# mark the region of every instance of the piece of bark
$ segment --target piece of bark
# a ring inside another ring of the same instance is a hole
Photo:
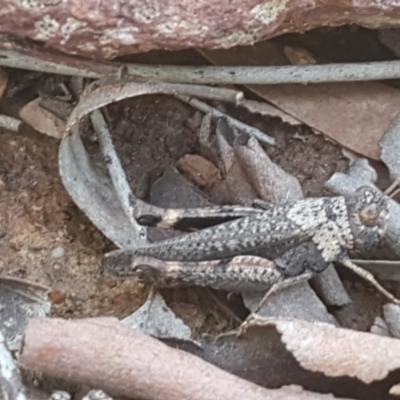
[[[27,104],[21,109],[19,114],[21,119],[30,126],[37,131],[57,139],[61,139],[64,133],[65,129],[65,122],[58,117],[54,114],[40,106],[41,99],[37,98]]]
[[[293,399],[313,399],[322,398],[308,392],[295,392],[265,389],[228,373],[196,357],[179,350],[174,349],[148,336],[125,327],[116,318],[100,318],[89,320],[35,319],[30,322],[26,331],[24,345],[20,358],[21,365],[55,376],[67,376],[72,380],[98,388],[113,396],[158,400],[180,399],[185,400],[230,399],[230,400],[250,398],[254,400]]]

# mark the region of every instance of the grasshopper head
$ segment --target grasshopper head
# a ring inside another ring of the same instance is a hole
[[[354,240],[354,249],[358,250],[367,249],[377,245],[382,238],[387,227],[389,217],[388,202],[384,195],[369,187],[365,186],[356,190],[353,196],[346,199],[349,218],[350,226]]]

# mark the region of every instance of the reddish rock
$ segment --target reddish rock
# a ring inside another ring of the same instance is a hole
[[[400,23],[400,5],[399,1],[381,0],[348,0],[339,2],[335,0],[188,0],[181,1],[171,0],[112,0],[100,2],[93,0],[56,1],[52,0],[40,1],[35,0],[14,2],[2,0],[0,4],[0,33],[12,34],[44,43],[48,46],[68,53],[99,59],[110,59],[127,54],[150,51],[155,49],[174,50],[194,47],[211,49],[232,47],[236,45],[249,45],[261,40],[287,32],[304,31],[321,26],[336,26],[352,23],[372,28],[398,27]]]

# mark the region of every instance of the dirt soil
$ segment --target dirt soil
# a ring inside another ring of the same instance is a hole
[[[59,141],[34,132],[22,134],[0,132],[0,269],[1,273],[36,281],[51,287],[55,315],[65,317],[112,316],[123,317],[137,309],[146,299],[148,289],[134,279],[118,279],[98,274],[99,263],[103,254],[115,247],[92,224],[75,205],[63,187],[58,173],[57,158]],[[163,96],[146,96],[112,105],[107,111],[115,145],[136,196],[148,200],[152,186],[168,167],[176,165],[176,160],[183,155],[198,152],[198,121],[195,110],[177,100]],[[282,123],[277,119],[251,115],[245,111],[236,110],[231,114],[263,130],[276,138],[279,145],[275,148],[265,147],[272,160],[299,179],[306,196],[319,196],[325,194],[322,186],[333,173],[347,168],[347,162],[338,146],[302,127],[293,127]],[[168,305],[198,334],[205,332],[215,334],[229,330],[237,324],[205,289],[183,289],[165,292]],[[88,135],[84,141],[97,163],[102,161],[96,154],[97,144],[95,138]],[[361,323],[358,328],[367,329],[376,313],[374,304]]]

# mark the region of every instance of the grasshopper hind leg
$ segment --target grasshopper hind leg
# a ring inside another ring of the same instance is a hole
[[[255,309],[254,308],[253,314],[259,313],[261,309],[265,304],[273,293],[275,293],[283,289],[308,280],[312,278],[315,275],[311,272],[308,271],[298,276],[291,277],[273,284],[263,297]]]

